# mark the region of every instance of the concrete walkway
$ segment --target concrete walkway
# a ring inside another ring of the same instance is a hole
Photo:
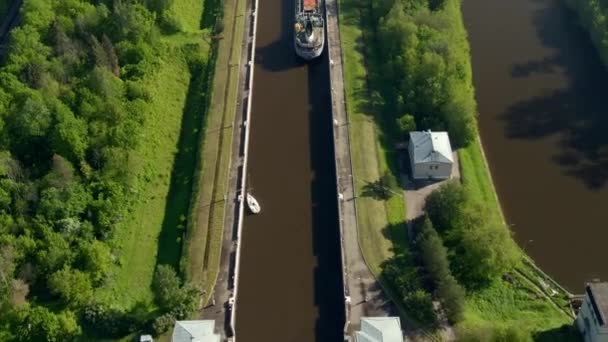
[[[352,176],[352,167],[350,151],[349,128],[343,80],[343,66],[340,36],[337,0],[326,0],[327,28],[328,35],[327,39],[330,63],[330,78],[332,90],[332,108],[334,124],[334,143],[336,159],[336,169],[338,181],[340,226],[342,239],[342,251],[345,276],[345,294],[350,301],[346,306],[347,314],[347,324],[345,328],[345,333],[351,335],[353,331],[359,329],[361,316],[383,316],[396,315],[396,311],[383,292],[378,282],[369,269],[361,252],[359,241],[354,186]]]
[[[234,332],[231,323],[231,306],[228,301],[234,297],[235,291],[234,281],[235,273],[236,251],[239,242],[237,234],[238,226],[239,204],[238,197],[241,191],[240,186],[243,175],[245,145],[244,136],[244,131],[246,127],[245,117],[250,91],[248,83],[252,66],[249,65],[249,60],[253,47],[253,36],[252,25],[255,0],[246,0],[246,15],[244,20],[245,30],[242,37],[234,37],[234,39],[241,39],[242,48],[241,50],[238,88],[239,94],[233,126],[233,144],[231,154],[225,211],[220,262],[217,279],[214,288],[211,303],[203,309],[199,317],[203,319],[211,319],[216,321],[216,332],[220,334],[223,341],[234,339]],[[235,61],[226,60],[217,62],[229,64]]]

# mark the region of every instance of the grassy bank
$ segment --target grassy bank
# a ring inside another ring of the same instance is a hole
[[[241,41],[244,29],[245,10],[246,2],[242,0],[229,0],[223,3],[222,31],[215,51],[216,57],[213,72],[212,95],[210,99],[208,115],[206,122],[205,137],[200,142],[195,181],[191,207],[188,218],[187,243],[184,247],[184,256],[182,260],[182,270],[186,277],[196,283],[202,283],[204,287],[204,302],[209,301],[218,275],[221,252],[225,209],[225,196],[227,191],[229,170],[231,161],[234,116],[236,111],[241,51],[242,46]],[[212,23],[208,23],[210,29]]]
[[[376,181],[385,171],[398,176],[399,171],[395,163],[397,159],[390,142],[402,140],[395,134],[392,122],[383,112],[382,104],[373,103],[369,100],[383,85],[373,83],[376,78],[368,74],[380,69],[382,58],[374,57],[375,32],[370,15],[371,3],[351,0],[341,0],[340,5],[340,26],[344,59],[345,81],[350,123],[354,174],[359,195],[367,182]],[[484,336],[490,339],[509,329],[524,329],[529,336],[534,335],[538,338],[548,340],[571,336],[558,328],[573,321],[563,311],[565,304],[565,294],[556,287],[551,287],[559,293],[549,300],[545,293],[554,293],[542,283],[550,284],[549,280],[543,280],[529,263],[524,262],[513,271],[514,277],[508,281],[497,280],[491,286],[479,291],[471,291],[467,296],[465,307],[465,319],[455,327],[462,336]],[[395,248],[409,249],[403,237],[403,225],[405,214],[402,196],[395,196],[388,202],[358,195],[357,204],[361,244],[366,259],[373,273],[379,276],[382,262],[394,255]],[[468,193],[477,200],[486,204],[490,211],[489,216],[498,222],[504,221],[492,183],[479,140],[477,138],[465,148],[459,150],[463,183]],[[463,71],[465,84],[471,88],[469,96],[473,96],[467,35],[462,22],[459,1],[448,0],[440,14],[450,24],[449,38],[459,50],[454,53],[468,69]]]
[[[114,242],[119,264],[107,285],[100,291],[99,296],[107,298],[125,308],[142,301],[147,302],[152,300],[151,283],[156,264],[169,264],[176,267],[180,261],[181,240],[185,227],[191,193],[195,161],[205,105],[205,71],[193,67],[189,58],[193,53],[203,61],[207,60],[210,50],[208,33],[203,30],[195,30],[165,36],[161,39],[163,46],[157,70],[145,80],[151,99],[151,111],[141,146],[137,151],[134,166],[139,176],[138,200],[129,211],[129,215],[117,231]],[[203,2],[190,0],[179,0],[174,2],[174,9],[185,22],[199,20],[203,9]]]

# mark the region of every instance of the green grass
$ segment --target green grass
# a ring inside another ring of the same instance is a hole
[[[189,230],[191,235],[186,249],[186,258],[183,266],[186,276],[196,283],[203,283],[205,292],[205,303],[211,297],[219,269],[225,209],[224,197],[227,191],[229,170],[231,161],[233,126],[237,100],[241,50],[241,44],[244,28],[245,0],[229,0],[224,3],[224,29],[217,50],[217,61],[215,65],[211,99],[205,139],[201,143],[197,176],[197,189],[194,193],[192,210],[190,214]]]
[[[363,188],[367,183],[375,181],[385,173],[391,171],[387,156],[391,154],[390,147],[384,146],[377,132],[382,129],[377,125],[374,116],[378,114],[371,109],[368,102],[366,81],[367,77],[362,54],[358,52],[360,47],[356,45],[361,41],[363,32],[358,25],[358,17],[350,10],[348,1],[341,1],[340,6],[340,30],[343,48],[345,86],[350,126],[350,132],[353,172],[357,196],[357,207],[359,234],[359,241],[366,261],[372,272],[376,275],[380,275],[382,262],[394,255],[395,242],[401,239],[392,240],[390,236],[400,236],[397,230],[402,229],[404,234],[405,206],[402,194],[395,195],[387,202],[368,197],[361,196]]]
[[[153,99],[150,115],[145,129],[147,133],[138,152],[139,159],[149,161],[140,167],[139,174],[151,175],[149,183],[142,179],[143,184],[138,191],[138,200],[130,210],[130,215],[120,225],[113,240],[121,265],[104,289],[105,294],[116,302],[128,307],[138,300],[152,300],[150,286],[153,272],[156,265],[156,256],[158,249],[158,240],[163,223],[169,191],[169,182],[177,148],[177,143],[181,126],[181,117],[190,75],[184,62],[162,63],[155,75],[147,80],[152,87],[151,94]]]
[[[173,15],[177,18],[179,18],[179,20],[182,25],[182,29],[186,32],[193,32],[198,31],[201,27],[201,19],[205,9],[206,1],[202,0],[178,0],[174,1],[170,10]]]
[[[198,35],[191,32],[162,37],[161,57],[156,70],[143,81],[150,93],[151,101],[141,144],[132,157],[134,170],[138,177],[136,192],[137,201],[129,208],[129,214],[116,230],[112,243],[119,262],[108,282],[99,290],[97,295],[125,309],[140,301],[151,302],[153,298],[150,286],[156,265],[163,262],[177,267],[180,257],[182,238],[187,216],[192,188],[192,181],[204,106],[204,90],[202,86],[202,75],[193,75],[183,49],[185,45],[198,46],[198,54],[205,60],[209,53],[209,46],[199,30]],[[181,9],[183,21],[200,20],[201,4],[197,13]],[[175,0],[175,7],[195,9],[184,5],[199,3],[191,0]]]
[[[510,327],[514,327],[518,329],[535,333],[555,330],[565,324],[573,323],[567,316],[558,312],[552,304],[520,278],[515,276],[512,284],[505,282],[497,282],[490,287],[477,292],[467,299],[464,321],[455,326],[457,330],[503,329]]]
[[[497,280],[487,289],[470,293],[467,297],[465,308],[465,320],[455,327],[462,330],[516,327],[534,333],[547,332],[558,328],[563,325],[572,323],[572,318],[566,314],[568,302],[566,293],[551,283],[544,274],[539,274],[529,262],[517,267],[518,272],[512,272],[513,284],[506,281]],[[479,199],[485,202],[493,217],[500,221],[504,221],[487,166],[479,142],[475,142],[465,149],[459,150],[463,182],[473,198]],[[559,293],[548,299],[547,295],[551,295],[551,290],[546,290],[540,283],[539,279]],[[560,337],[574,338],[568,334]],[[527,258],[521,250],[522,258]]]
[[[491,212],[491,216],[498,219],[502,219],[502,215],[496,194],[494,190],[493,184],[489,174],[480,144],[476,142],[458,151],[463,183],[472,197],[477,199],[486,204],[488,208]]]
[[[394,152],[387,148],[384,134],[382,119],[368,106],[368,86],[374,89],[374,85],[366,85],[367,71],[365,63],[373,63],[373,60],[366,60],[363,53],[364,31],[365,25],[361,17],[362,12],[352,0],[341,0],[340,5],[340,25],[344,62],[345,83],[349,115],[354,177],[358,193],[367,182],[375,180],[387,170],[392,170],[390,163],[395,160]],[[544,332],[539,338],[546,340],[558,337],[568,339],[573,336],[560,334],[559,326],[572,322],[571,318],[556,307],[564,308],[566,304],[565,295],[562,291],[550,301],[544,294],[538,281],[531,281],[522,275],[533,273],[532,280],[542,278],[530,264],[524,263],[514,274],[512,282],[498,281],[488,288],[468,295],[465,311],[465,320],[455,328],[464,330],[468,329],[501,328],[512,327],[525,329],[531,332]],[[359,196],[357,200],[358,220],[362,250],[373,273],[379,276],[381,263],[393,255],[392,248],[408,248],[404,230],[402,226],[405,219],[405,208],[402,196],[395,196],[387,203]],[[486,204],[496,221],[504,222],[500,207],[480,143],[476,142],[459,151],[463,183],[472,196]],[[459,2],[450,0],[442,15],[447,16],[453,28],[450,32],[450,41],[462,41],[465,48],[457,53],[458,58],[464,58],[464,65],[468,65],[467,76],[471,94],[473,94],[467,37],[461,17]],[[388,288],[390,297],[395,297]]]

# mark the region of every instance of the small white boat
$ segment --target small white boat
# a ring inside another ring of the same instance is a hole
[[[251,212],[255,214],[259,213],[261,210],[261,208],[258,202],[251,194],[247,193],[246,198],[248,207]]]

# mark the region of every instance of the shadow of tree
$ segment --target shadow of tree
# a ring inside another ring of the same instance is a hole
[[[383,73],[382,67],[385,65],[384,56],[380,56],[376,50],[377,45],[374,39],[376,27],[373,17],[372,8],[373,4],[369,1],[351,0],[345,0],[340,2],[341,24],[355,27],[361,31],[361,35],[354,40],[355,50],[361,54],[365,71],[364,75],[346,82],[358,85],[351,90],[355,101],[348,102],[355,112],[365,115],[378,126],[377,134],[380,148],[378,152],[384,154],[389,172],[393,179],[400,179],[400,171],[399,154],[394,147],[394,142],[403,140],[395,123],[395,112],[394,107],[383,99],[396,99],[395,89]]]
[[[608,112],[606,108],[605,91],[608,81],[608,74],[601,61],[586,32],[576,24],[578,20],[575,13],[566,8],[564,4],[547,0],[535,0],[540,5],[534,14],[534,24],[543,45],[556,50],[554,55],[538,60],[533,60],[513,66],[511,72],[513,78],[523,78],[546,74],[558,74],[568,82],[566,87],[545,92],[544,94],[526,99],[511,106],[499,117],[506,122],[506,133],[509,138],[532,140],[552,136],[558,137],[554,151],[559,151],[551,157],[552,161],[564,170],[564,174],[580,179],[589,189],[597,190],[604,186],[608,180],[608,133]]]
[[[200,66],[193,69],[184,107],[182,125],[178,145],[178,150],[173,165],[168,196],[165,208],[165,214],[158,242],[158,251],[156,265],[168,264],[178,270],[182,251],[182,238],[185,230],[186,220],[190,203],[194,173],[196,166],[196,158],[199,146],[199,140],[205,124],[204,120],[206,96],[208,70],[206,66]]]
[[[541,342],[551,342],[555,341],[570,342],[574,342],[583,341],[582,337],[576,328],[571,324],[565,324],[561,326],[553,329],[552,329],[536,333],[533,337],[534,341]]]
[[[387,174],[374,181],[367,182],[363,187],[361,195],[364,197],[370,197],[374,199],[379,200],[385,201],[391,198],[395,193],[396,183],[391,181],[394,178]]]

